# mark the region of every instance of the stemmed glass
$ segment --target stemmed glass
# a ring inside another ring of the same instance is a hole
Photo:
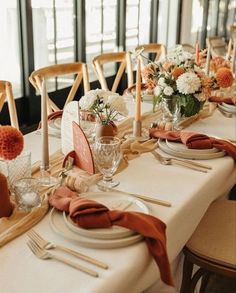
[[[94,149],[95,161],[99,170],[103,175],[103,179],[96,184],[103,189],[107,188],[111,188],[116,186],[119,185],[119,182],[113,180],[113,175],[116,170],[117,170],[121,157],[120,145],[121,141],[117,137],[107,136],[102,136],[104,137],[97,138],[94,145]]]

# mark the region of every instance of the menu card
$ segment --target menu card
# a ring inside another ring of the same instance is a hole
[[[79,122],[79,102],[77,101],[70,101],[64,108],[62,116],[61,125],[61,145],[62,153],[66,155],[67,154],[73,150],[74,150],[73,139],[73,130],[72,123],[73,121],[78,122]]]
[[[74,165],[75,165],[81,169],[86,171],[91,174],[95,174],[95,168],[94,164],[93,155],[88,141],[83,131],[80,127],[76,122],[72,122],[73,126],[73,141],[74,145],[75,157]]]

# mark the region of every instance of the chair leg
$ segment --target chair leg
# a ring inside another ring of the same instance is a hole
[[[194,293],[194,290],[200,278],[205,274],[207,274],[207,271],[204,269],[201,268],[197,270],[193,276],[191,280],[190,288],[189,289],[189,293]]]
[[[183,269],[182,283],[181,286],[180,293],[189,293],[191,282],[192,273],[193,269],[193,265],[190,261],[189,262],[185,256],[184,260]]]
[[[202,278],[201,285],[199,293],[204,293],[206,289],[209,279],[211,275],[210,271],[209,273],[208,271]]]

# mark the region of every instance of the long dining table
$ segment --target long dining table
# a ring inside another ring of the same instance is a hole
[[[150,214],[162,220],[167,226],[167,250],[176,284],[176,289],[170,288],[161,281],[158,267],[151,256],[144,241],[120,248],[90,248],[81,246],[79,242],[73,241],[54,232],[49,224],[49,213],[33,228],[45,238],[55,243],[66,246],[107,263],[109,267],[107,270],[95,267],[74,257],[65,256],[95,270],[99,273],[99,278],[94,278],[68,266],[53,260],[41,260],[35,257],[26,244],[28,237],[25,233],[8,243],[0,249],[0,293],[24,293],[35,292],[60,293],[64,292],[77,293],[102,293],[175,292],[179,291],[181,266],[177,266],[182,256],[182,250],[185,244],[192,234],[209,206],[213,201],[225,197],[236,183],[236,166],[234,160],[229,156],[208,160],[199,160],[199,162],[206,163],[213,168],[206,173],[200,172],[176,165],[161,165],[150,152],[148,152],[135,159],[129,161],[128,167],[113,177],[120,182],[118,189],[127,192],[141,194],[167,201],[171,203],[171,207],[143,202],[148,208]],[[191,130],[227,139],[236,140],[236,118],[226,118],[216,109],[212,116],[198,121],[188,126],[186,130]],[[35,162],[41,159],[41,137],[35,131],[24,136],[25,140],[25,149],[30,150],[32,154],[32,161]],[[60,138],[49,136],[50,154],[52,154],[60,148]],[[143,103],[143,111],[150,110],[150,104]],[[97,192],[96,185],[90,187],[90,192]],[[130,108],[134,107],[131,101]],[[134,114],[130,110],[130,115]]]

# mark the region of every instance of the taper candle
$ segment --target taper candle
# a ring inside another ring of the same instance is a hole
[[[141,69],[140,60],[138,57],[137,63],[136,80],[136,96],[135,113],[135,121],[141,121]]]
[[[207,55],[205,69],[206,74],[209,75],[210,67],[211,52],[211,47],[209,43],[207,50]]]
[[[47,170],[49,167],[49,157],[48,138],[48,126],[47,107],[47,93],[45,80],[44,79],[42,83],[41,100],[41,126],[42,146],[42,158],[41,167],[45,170]]]
[[[226,59],[227,60],[229,60],[231,55],[232,42],[232,38],[230,38],[229,41],[227,50]]]
[[[232,70],[233,74],[236,74],[235,70],[236,66],[235,61],[236,63],[236,37],[234,40],[233,46],[232,61]]]
[[[199,62],[199,43],[197,42],[195,46],[195,61],[197,65]]]

